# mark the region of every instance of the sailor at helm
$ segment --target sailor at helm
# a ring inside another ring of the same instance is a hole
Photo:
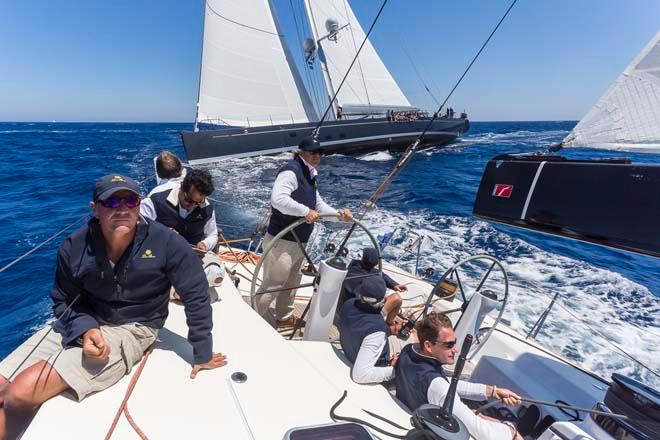
[[[381,310],[384,304],[386,289],[385,281],[380,276],[370,276],[361,280],[359,287],[356,292],[358,296],[347,300],[342,306],[339,312],[339,322],[340,342],[345,355],[354,364],[352,370],[352,379],[358,383],[378,383],[390,380],[394,377],[398,354],[393,353],[387,340],[392,334],[389,327],[381,315]]]
[[[91,205],[94,217],[90,222],[65,240],[59,249],[54,284],[51,294],[54,312],[58,320],[37,332],[0,363],[0,438],[15,438],[42,403],[63,392],[70,392],[78,400],[110,387],[131,371],[148,347],[154,342],[168,315],[168,298],[172,282],[180,293],[188,319],[189,339],[193,350],[194,364],[190,377],[194,378],[200,370],[217,368],[226,364],[225,356],[212,350],[212,313],[207,292],[207,281],[200,264],[186,241],[160,224],[139,218],[140,192],[138,185],[133,179],[120,175],[107,175],[96,181]]]
[[[317,189],[317,168],[320,162],[322,153],[320,144],[316,138],[309,136],[301,141],[292,159],[280,169],[272,189],[271,199],[272,213],[263,245],[265,249],[277,234],[302,217],[307,221],[295,228],[295,233],[304,246],[312,233],[315,221],[319,219],[319,214],[338,213],[343,221],[348,221],[353,218],[349,209],[336,210],[324,202]],[[269,307],[275,300],[275,309],[276,327],[294,327],[296,319],[293,314],[296,289],[272,293],[259,294],[267,290],[299,285],[302,276],[300,269],[305,258],[292,233],[288,233],[279,240],[268,254],[263,264],[264,270],[263,281],[257,293],[259,297],[257,304],[258,313],[268,320]]]
[[[451,322],[445,314],[432,313],[417,322],[416,327],[419,344],[410,344],[403,348],[396,366],[396,397],[413,410],[426,403],[442,406],[449,388],[449,379],[444,375],[442,364],[454,364],[456,352],[456,339]],[[523,440],[514,427],[482,415],[475,415],[460,399],[456,399],[453,408],[453,415],[459,418],[466,426],[472,437],[478,440]],[[518,395],[507,389],[489,385],[459,381],[457,391],[458,395],[465,399],[483,401],[490,397],[496,398],[509,406],[521,403]]]

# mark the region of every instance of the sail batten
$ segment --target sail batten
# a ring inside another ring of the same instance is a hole
[[[335,19],[339,29],[336,40],[325,38],[319,44],[325,57],[328,78],[326,80],[330,95],[334,94],[334,89],[339,86],[366,35],[347,1],[343,0],[307,0],[306,7],[315,39],[319,40],[326,36],[326,21]],[[338,104],[345,109],[364,109],[363,114],[374,113],[385,113],[387,108],[400,108],[411,109],[412,106],[380,58],[370,41],[367,40],[355,64],[349,73],[337,97]]]
[[[571,147],[585,146],[622,151],[660,153],[660,33],[659,31],[625,70],[565,139],[564,146]]]
[[[238,126],[256,126],[307,122],[319,119],[292,61],[269,0],[206,0],[197,122]]]

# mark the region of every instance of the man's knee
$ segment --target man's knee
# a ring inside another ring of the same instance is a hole
[[[385,297],[385,304],[384,306],[387,311],[391,311],[400,309],[402,305],[402,299],[400,295],[396,293],[392,293],[392,294]]]
[[[4,406],[11,410],[20,411],[30,409],[36,407],[55,395],[63,391],[68,387],[51,365],[45,361],[41,361],[25,370],[16,377],[12,382],[8,384],[4,393]]]

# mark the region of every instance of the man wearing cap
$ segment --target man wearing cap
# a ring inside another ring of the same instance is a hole
[[[214,206],[207,198],[214,192],[212,177],[207,170],[199,169],[194,169],[187,173],[180,184],[175,185],[170,189],[154,193],[143,201],[139,212],[145,217],[163,224],[172,229],[182,236],[192,245],[203,251],[212,250],[218,239],[218,234]]]
[[[339,312],[339,323],[340,341],[344,354],[354,364],[352,370],[352,379],[358,383],[378,383],[390,380],[395,376],[394,367],[397,363],[398,355],[393,353],[388,340],[391,335],[390,329],[381,316],[381,312],[384,302],[386,287],[384,280],[380,277],[371,276],[362,279],[356,292],[357,296],[346,301],[342,306]]]
[[[398,283],[386,274],[378,271],[377,266],[379,257],[376,248],[364,248],[361,260],[352,260],[348,267],[346,279],[343,282],[338,303],[338,309],[349,299],[358,297],[358,290],[363,279],[371,276],[382,277],[385,283],[387,288],[398,292],[407,290],[406,286]],[[392,293],[385,296],[385,302],[382,311],[386,322],[392,327],[394,333],[395,320],[400,310],[402,303],[402,299],[398,293]]]
[[[324,202],[317,189],[317,168],[321,159],[321,146],[317,139],[310,136],[303,139],[293,158],[279,170],[271,194],[272,213],[263,245],[265,249],[277,234],[291,224],[303,218],[307,221],[295,228],[295,232],[304,248],[313,230],[314,224],[321,214],[339,213],[341,220],[348,221],[353,218],[349,209],[336,210]],[[281,289],[299,284],[302,276],[300,270],[304,257],[293,234],[288,232],[271,250],[263,264],[264,268],[263,281],[258,292],[257,310],[267,321],[269,306],[275,301],[276,327],[294,327],[296,319],[293,314],[295,295],[295,289],[263,294],[266,290]]]
[[[214,352],[211,331],[213,325],[206,278],[198,259],[184,239],[160,224],[139,218],[140,192],[135,180],[119,175],[107,175],[95,183],[92,206],[93,220],[62,242],[58,253],[54,286],[51,293],[56,321],[35,334],[0,363],[0,438],[16,436],[43,402],[65,391],[78,400],[109,387],[126,375],[154,342],[168,315],[169,293],[172,283],[180,293],[185,309],[189,330],[188,339],[193,348],[194,362],[190,377],[194,378],[200,370],[217,368],[226,364],[225,356]]]
[[[405,346],[401,352],[396,368],[396,397],[413,411],[423,404],[430,404],[442,406],[449,390],[449,379],[445,374],[441,365],[454,365],[456,352],[456,339],[451,321],[445,314],[431,313],[418,320],[415,327],[419,343]],[[458,398],[454,400],[453,414],[465,424],[472,437],[478,440],[523,440],[515,427],[483,415],[477,415]],[[507,405],[515,405],[521,402],[518,395],[506,388],[458,380],[457,395],[464,399],[482,401],[492,398],[498,399]]]

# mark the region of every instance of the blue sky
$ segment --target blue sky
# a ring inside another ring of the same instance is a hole
[[[0,38],[3,48],[0,58],[0,121],[141,121],[186,122],[193,121],[198,82],[204,0],[116,1],[89,0],[85,1],[7,0],[0,2]],[[660,28],[660,3],[656,0],[520,0],[449,104],[457,110],[467,110],[472,120],[578,120]],[[459,2],[435,0],[390,0],[372,37],[373,44],[411,102],[423,108],[435,107],[403,51],[409,51],[418,70],[438,99],[443,99],[508,5],[510,0],[463,0]],[[299,55],[290,4],[300,5],[301,0],[273,0],[295,55]],[[379,0],[355,0],[350,2],[365,29],[381,5]]]

